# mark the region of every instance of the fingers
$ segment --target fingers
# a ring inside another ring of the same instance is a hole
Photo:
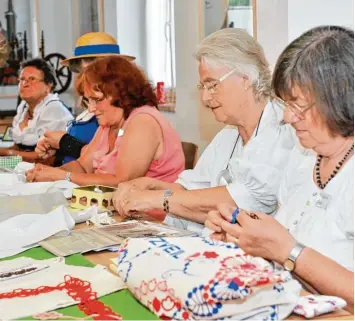
[[[212,239],[219,241],[225,241],[226,236],[225,233],[214,233],[209,236]]]
[[[38,171],[40,171],[44,169],[44,165],[40,163],[36,163],[35,166],[35,168],[34,169]]]
[[[52,149],[51,145],[44,136],[38,142],[36,147],[35,150],[35,151],[41,159],[47,159],[55,154],[57,152],[53,149]]]
[[[51,131],[47,131],[44,133],[44,137],[46,138],[50,138],[51,136],[52,131],[51,133]]]
[[[35,178],[35,174],[36,172],[35,168],[30,170],[29,170],[25,172],[26,181],[29,182],[33,182]]]
[[[120,183],[118,186],[116,191],[114,195],[114,201],[113,199],[114,206],[120,215],[125,216],[129,215],[130,208],[126,207],[132,195],[132,193],[136,191],[137,189],[134,183],[124,182],[126,183]]]
[[[26,180],[28,182],[32,182],[36,181],[36,174],[41,171],[45,169],[45,166],[43,164],[37,163],[34,168],[25,172]]]
[[[45,139],[40,139],[37,144],[36,149],[37,150],[41,151],[42,152],[46,152],[46,151],[48,148],[48,144]]]
[[[205,226],[215,232],[220,232],[222,231],[220,226],[223,219],[222,218],[218,211],[210,211],[208,214],[207,219],[205,222]]]
[[[251,212],[243,210],[242,209],[238,215],[238,224],[240,224],[242,226],[253,224],[255,224],[255,221],[267,219],[266,218],[269,216],[264,213],[258,212]]]
[[[119,184],[116,191],[115,190],[113,202],[115,208],[120,215],[123,215],[123,201],[126,197],[127,191],[125,187],[124,189],[124,184]]]
[[[237,245],[239,245],[239,238],[237,237],[235,237],[231,235],[228,232],[225,236],[225,242],[233,243]]]
[[[120,207],[121,213],[119,214],[126,217],[129,216],[129,213],[131,209],[132,205],[130,204],[130,200],[126,199],[124,199],[120,201]]]
[[[58,145],[55,138],[55,132],[51,131],[48,131],[44,133],[45,143],[47,148],[52,148],[50,147],[54,146]]]
[[[223,230],[224,231],[231,235],[231,236],[239,238],[240,235],[242,231],[242,227],[240,225],[236,224],[232,224],[226,221],[224,221],[221,223],[221,227]]]
[[[233,220],[233,214],[236,209],[236,206],[233,206],[228,203],[221,203],[217,205],[217,209],[220,213],[223,218],[229,222],[232,222]]]

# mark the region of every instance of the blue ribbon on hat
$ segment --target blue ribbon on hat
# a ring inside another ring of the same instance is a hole
[[[79,56],[93,54],[120,54],[120,49],[119,45],[115,44],[100,44],[96,45],[91,45],[79,46],[75,48],[74,52],[74,56]]]

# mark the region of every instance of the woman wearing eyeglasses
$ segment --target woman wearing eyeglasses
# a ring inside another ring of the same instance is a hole
[[[89,112],[94,113],[99,123],[99,127],[93,139],[85,148],[78,159],[58,168],[47,167],[39,165],[26,173],[28,181],[52,181],[65,179],[79,185],[90,185],[94,184],[110,186],[117,186],[118,183],[139,177],[145,176],[160,179],[167,182],[174,182],[184,168],[184,156],[180,139],[176,132],[162,114],[157,110],[157,99],[151,86],[143,73],[137,66],[126,59],[118,56],[112,56],[98,59],[87,66],[79,75],[76,82],[77,92],[87,98]]]
[[[73,119],[72,115],[64,104],[59,98],[57,94],[53,94],[52,92],[56,85],[56,81],[53,69],[42,59],[37,58],[23,63],[19,78],[19,94],[22,100],[18,107],[16,116],[14,118],[12,126],[12,137],[15,144],[13,147],[0,149],[0,156],[10,156],[19,155],[26,161],[32,162],[40,160],[38,154],[34,151],[39,138],[48,130],[65,130],[67,123]]]
[[[167,215],[165,222],[178,227],[201,232],[208,212],[216,208],[216,204],[223,201],[251,210],[262,210],[270,214],[275,212],[277,204],[276,195],[282,172],[288,161],[290,152],[294,146],[293,132],[290,126],[282,124],[282,108],[270,99],[270,72],[262,48],[245,30],[232,28],[219,30],[207,37],[200,45],[196,54],[199,65],[200,84],[198,85],[204,105],[211,110],[217,121],[227,125],[213,140],[205,150],[194,169],[184,171],[173,185],[146,178],[120,184],[115,195],[115,206],[123,216],[135,211],[148,211],[152,209],[163,209]]]
[[[245,210],[238,214],[237,224],[230,224],[234,208],[222,204],[219,208],[219,212],[211,212],[205,225],[218,233],[214,236],[236,243],[249,254],[275,261],[293,273],[319,293],[326,295],[334,295],[344,298],[348,304],[347,309],[353,311],[354,303],[354,120],[354,31],[335,26],[321,26],[313,29],[305,33],[291,43],[280,56],[276,65],[273,78],[273,85],[276,95],[285,101],[286,108],[284,117],[285,121],[293,126],[302,148],[297,146],[291,155],[290,162],[285,171],[280,185],[279,196],[280,208],[274,218],[261,213],[253,213],[253,219]]]
[[[82,113],[78,115],[76,119],[68,125],[67,131],[47,131],[37,144],[36,151],[41,159],[46,159],[52,155],[56,155],[55,166],[59,166],[67,163],[80,157],[81,151],[93,138],[99,125],[95,115],[87,111],[87,102],[85,97],[80,98],[82,107],[86,109]],[[79,37],[76,43],[73,56],[61,62],[63,66],[67,66],[73,73],[79,73],[92,62],[99,58],[110,56],[118,56],[123,57],[130,61],[134,61],[136,57],[120,54],[120,47],[112,36],[103,32],[89,32]]]

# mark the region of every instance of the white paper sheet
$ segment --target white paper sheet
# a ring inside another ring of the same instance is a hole
[[[0,258],[2,258],[19,253],[27,249],[26,247],[33,245],[53,235],[58,235],[65,236],[71,231],[75,224],[73,219],[66,208],[63,205],[46,214],[26,214],[13,217],[0,223]]]

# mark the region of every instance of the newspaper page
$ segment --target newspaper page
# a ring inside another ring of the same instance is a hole
[[[45,249],[58,256],[66,256],[77,253],[83,253],[95,250],[95,251],[119,245],[127,238],[153,237],[186,236],[194,235],[194,233],[185,230],[181,230],[168,226],[162,224],[144,221],[130,221],[107,226],[75,230],[70,235],[63,237],[51,237],[39,243]]]

